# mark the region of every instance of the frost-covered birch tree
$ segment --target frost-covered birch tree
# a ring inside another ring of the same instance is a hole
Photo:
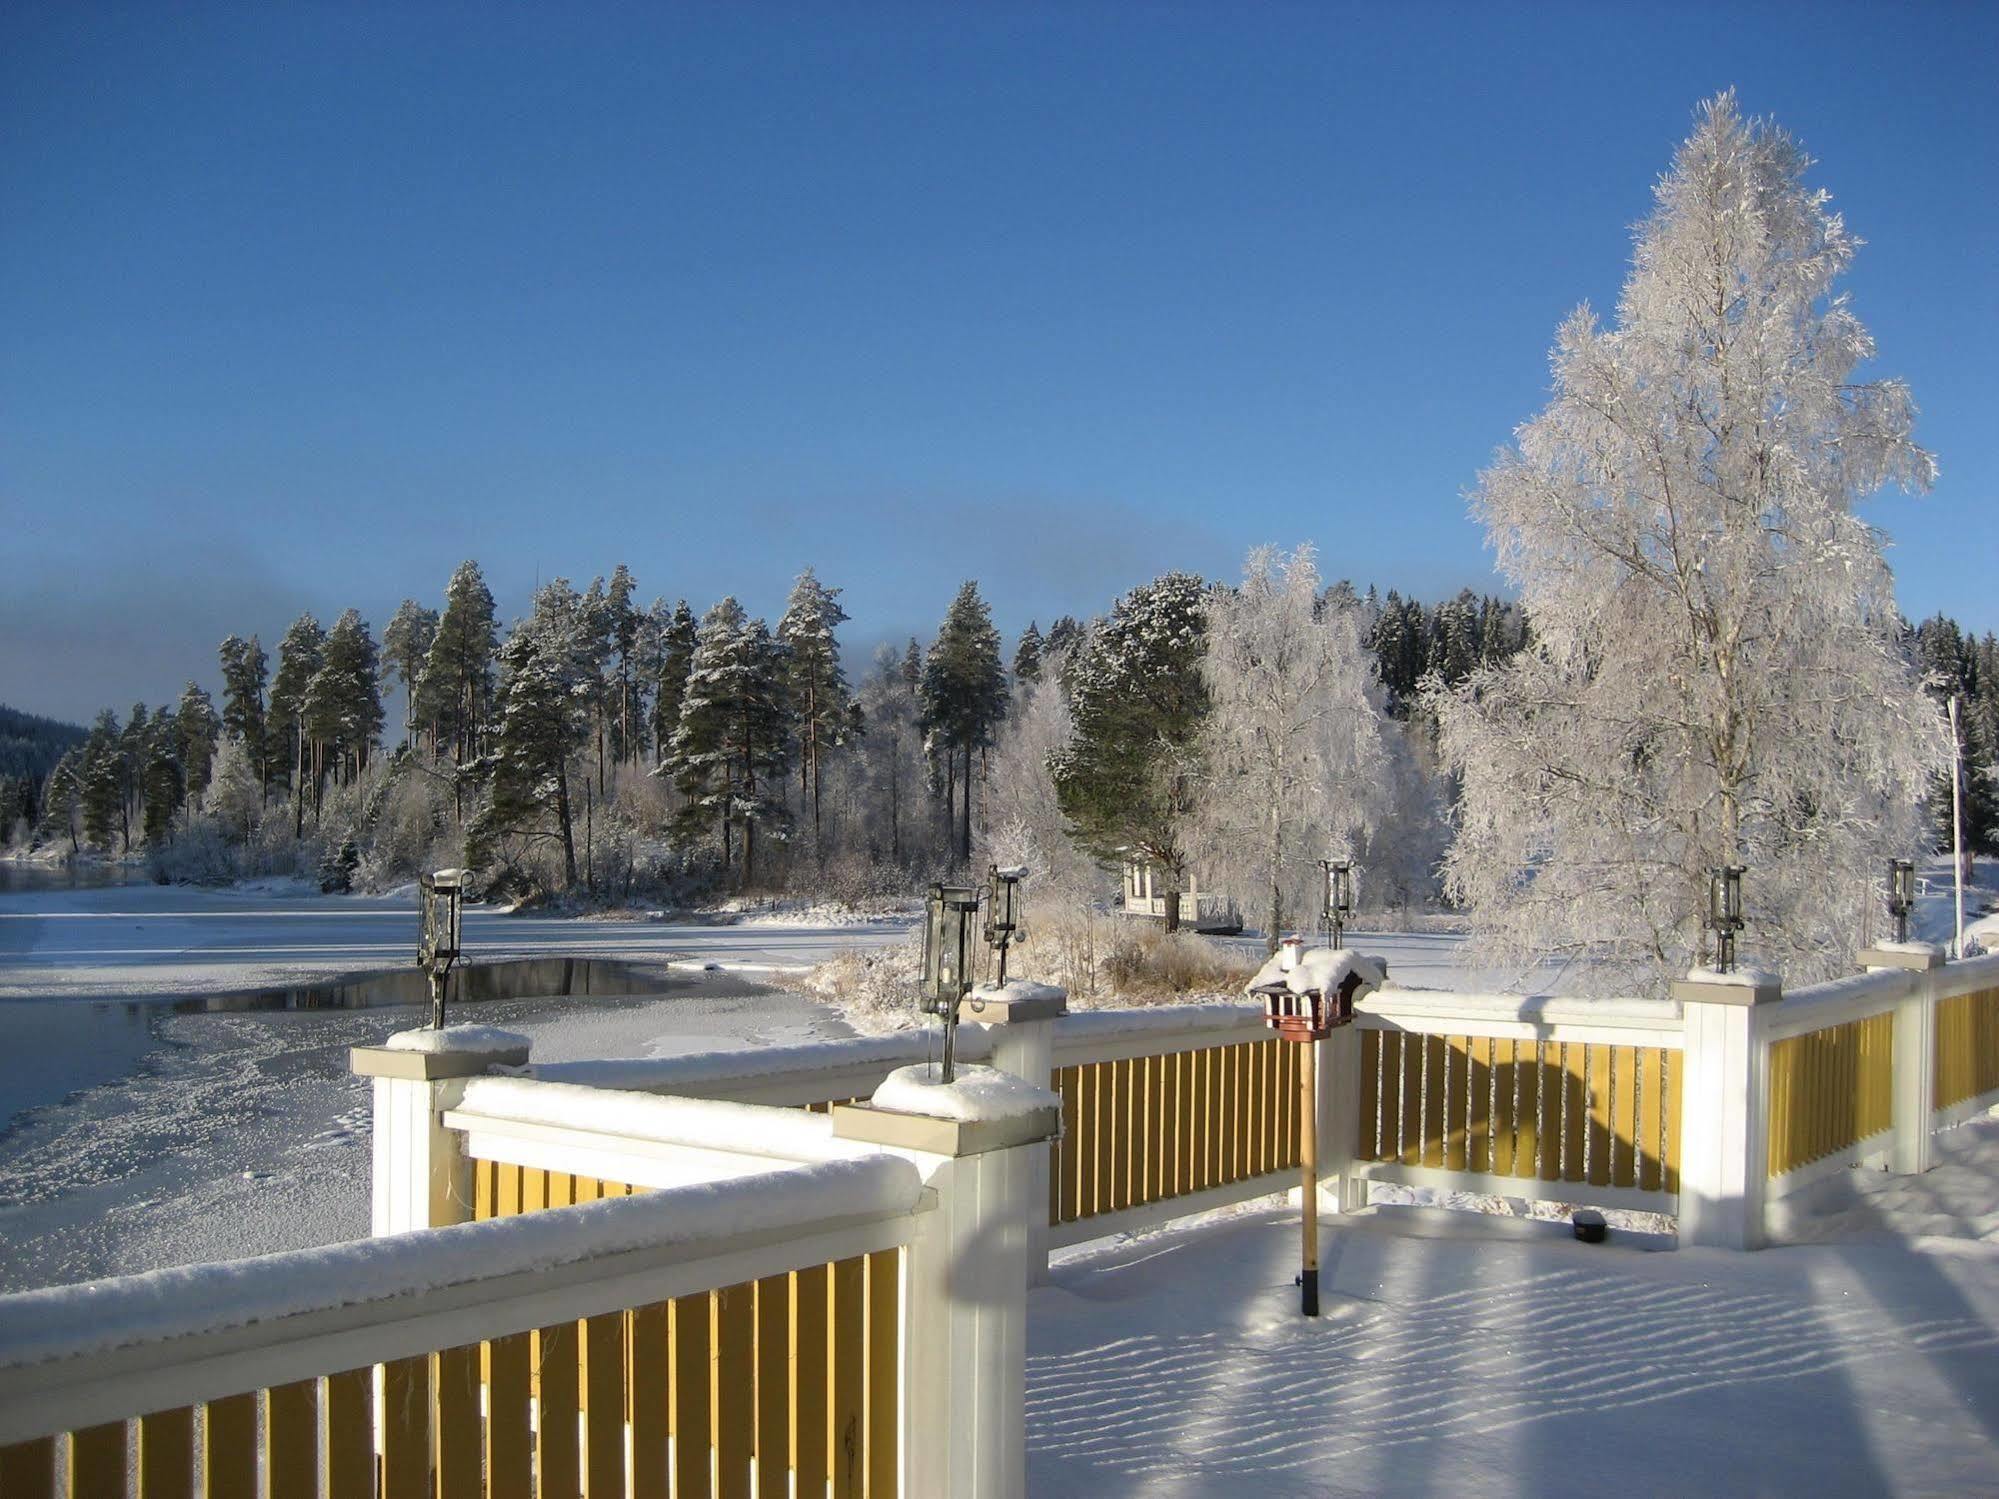
[[[1864,929],[1861,910],[1880,860],[1918,847],[1918,798],[1943,749],[1937,719],[1898,643],[1892,584],[1878,537],[1853,507],[1885,484],[1926,488],[1935,465],[1911,437],[1915,408],[1902,382],[1858,377],[1875,346],[1835,284],[1859,244],[1820,192],[1804,185],[1808,159],[1788,134],[1742,115],[1728,93],[1704,105],[1642,224],[1613,327],[1582,307],[1561,326],[1553,353],[1554,397],[1482,476],[1473,505],[1532,622],[1533,647],[1510,662],[1477,670],[1456,692],[1431,684],[1443,750],[1463,789],[1445,880],[1494,958],[1561,954],[1590,960],[1586,986],[1628,983],[1636,971],[1677,973],[1699,957],[1707,869],[1727,862],[1746,865],[1747,951],[1779,964],[1794,983],[1844,970]]]
[[[1207,644],[1201,667],[1210,705],[1198,758],[1206,773],[1196,840],[1205,877],[1259,898],[1267,948],[1275,952],[1284,927],[1316,913],[1314,858],[1349,856],[1386,807],[1389,767],[1383,736],[1382,697],[1357,606],[1323,599],[1313,548],[1303,544],[1287,556],[1268,546],[1250,552],[1240,585],[1213,593],[1207,610]]]

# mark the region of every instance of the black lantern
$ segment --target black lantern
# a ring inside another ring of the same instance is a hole
[[[979,891],[969,886],[933,884],[926,906],[923,984],[920,1003],[923,1012],[940,1015],[944,1021],[943,1081],[953,1081],[955,1037],[959,1005],[971,988],[973,931],[972,919],[979,906]]]
[[[1019,887],[1029,871],[1023,866],[993,866],[989,873],[984,930],[984,940],[997,954],[997,983],[1003,986],[1006,982],[1007,951],[1012,942],[1019,939]]]
[[[1902,944],[1908,942],[1908,919],[1913,907],[1915,892],[1913,862],[1906,859],[1891,859],[1889,863],[1888,908],[1895,921],[1895,941]]]
[[[1328,935],[1328,946],[1337,949],[1342,945],[1345,920],[1352,914],[1352,866],[1348,860],[1321,859],[1316,861],[1322,872],[1324,884],[1322,896],[1322,928]]]
[[[461,953],[462,898],[466,880],[465,870],[447,869],[424,874],[420,877],[420,936],[418,962],[429,977],[432,997],[432,1027],[440,1029],[444,1026],[445,992],[449,971]]]
[[[1711,869],[1708,913],[1705,926],[1716,933],[1716,970],[1725,973],[1733,971],[1735,962],[1735,939],[1745,924],[1742,905],[1741,882],[1745,866],[1727,865]]]

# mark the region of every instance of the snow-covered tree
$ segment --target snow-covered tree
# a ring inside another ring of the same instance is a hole
[[[662,598],[653,602],[648,615],[649,643],[646,652],[646,664],[653,683],[653,735],[656,757],[663,765],[679,721],[687,679],[697,641],[697,622],[685,599],[678,601],[669,612]]]
[[[184,779],[186,796],[199,803],[209,785],[220,726],[209,693],[190,680],[185,686],[174,719],[179,739],[177,754]]]
[[[86,746],[76,745],[64,751],[52,768],[43,786],[40,816],[35,829],[38,839],[67,839],[72,855],[80,852],[83,823],[84,786],[88,763]]]
[[[163,709],[152,720],[147,731],[144,762],[141,774],[143,795],[143,837],[149,848],[161,849],[172,841],[175,814],[188,791],[179,754],[181,740],[174,713]]]
[[[1581,308],[1563,324],[1552,356],[1555,396],[1481,478],[1474,505],[1533,625],[1531,650],[1430,698],[1462,796],[1446,882],[1494,957],[1565,954],[1592,961],[1585,982],[1628,985],[1637,970],[1676,974],[1698,958],[1708,868],[1745,864],[1746,950],[1783,966],[1793,983],[1848,970],[1880,861],[1918,846],[1917,800],[1943,749],[1936,714],[1898,645],[1898,620],[1879,539],[1853,507],[1885,484],[1926,487],[1934,463],[1910,437],[1915,407],[1901,382],[1857,377],[1874,344],[1834,286],[1858,243],[1804,179],[1807,157],[1780,129],[1743,119],[1731,94],[1707,103],[1643,222],[1613,328]]]
[[[267,795],[274,773],[271,740],[266,721],[267,657],[256,634],[246,640],[232,634],[221,643],[218,651],[223,679],[222,727],[225,732],[242,742],[257,777],[260,798]]]
[[[1012,662],[1012,674],[1016,687],[1030,686],[1040,681],[1045,644],[1036,622],[1031,621],[1019,638]]]
[[[999,635],[975,581],[966,581],[956,595],[924,660],[920,690],[924,729],[933,753],[945,768],[947,829],[955,819],[958,828],[954,857],[968,861],[972,845],[972,805],[975,755],[991,745],[993,733],[1007,710],[1007,686]]]
[[[405,696],[404,727],[405,739],[414,742],[417,731],[417,684],[440,625],[438,613],[407,597],[401,603],[385,628],[381,643],[380,660],[383,682],[391,688],[400,686]]]
[[[1371,655],[1363,643],[1358,605],[1323,601],[1312,547],[1303,544],[1287,557],[1266,546],[1250,552],[1239,586],[1215,592],[1208,601],[1202,673],[1209,704],[1197,752],[1206,780],[1197,818],[1200,865],[1205,877],[1260,896],[1267,948],[1274,952],[1288,920],[1297,925],[1317,916],[1316,872],[1307,861],[1323,857],[1353,858],[1360,840],[1386,809],[1389,770],[1379,689]]]
[[[1201,789],[1199,740],[1209,701],[1202,671],[1209,590],[1192,574],[1171,572],[1118,599],[1109,617],[1086,637],[1071,660],[1065,679],[1073,722],[1071,740],[1049,763],[1060,805],[1081,848],[1107,864],[1140,857],[1167,874],[1166,925],[1178,930],[1180,896],[1190,860],[1192,823]]]
[[[747,888],[755,879],[756,832],[762,827],[782,832],[785,820],[781,778],[786,767],[786,714],[781,655],[764,621],[750,619],[732,596],[713,606],[702,620],[684,692],[679,723],[670,746],[668,764],[676,787],[687,800],[678,820],[687,836],[718,835],[725,876],[734,862],[735,834],[741,833],[741,884]]]
[[[537,591],[531,614],[516,624],[502,649],[498,724],[494,735],[492,798],[473,826],[472,848],[487,849],[498,836],[509,835],[530,841],[555,837],[561,844],[565,885],[574,886],[578,880],[570,763],[588,741],[591,703],[596,683],[591,640],[592,625],[581,598],[566,579],[557,578]]]
[[[455,817],[463,821],[465,779],[471,763],[482,752],[492,695],[493,671],[498,635],[494,600],[476,561],[467,560],[456,569],[447,587],[445,604],[416,688],[416,718],[431,726],[433,753],[441,761],[447,743],[451,751]]]
[[[847,741],[853,730],[852,701],[841,665],[837,628],[849,618],[838,602],[842,589],[824,586],[808,566],[795,581],[777,631],[777,641],[784,651],[786,684],[798,750],[801,804],[810,802],[815,856],[820,852],[822,771],[825,754]]]
[[[321,666],[326,634],[310,611],[293,622],[279,644],[277,669],[272,682],[268,713],[269,727],[267,742],[278,748],[272,759],[281,765],[290,785],[294,817],[294,837],[302,836],[304,808],[309,779],[305,759],[307,739],[303,723],[309,684]]]
[[[605,594],[605,620],[615,689],[613,693],[613,760],[620,765],[639,762],[644,735],[644,689],[639,666],[646,615],[634,603],[636,583],[627,565],[621,562],[615,567]]]

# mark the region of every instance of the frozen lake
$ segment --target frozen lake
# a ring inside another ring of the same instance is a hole
[[[427,1021],[427,991],[413,965],[416,922],[413,897],[324,897],[291,889],[216,891],[115,883],[73,885],[37,871],[0,893],[0,1291],[326,1242],[367,1233],[368,1090],[347,1072],[347,1049]],[[846,1027],[824,1006],[759,985],[757,976],[811,963],[839,948],[897,939],[902,922],[818,926],[751,921],[738,925],[516,917],[474,908],[464,922],[472,964],[453,977],[453,1014],[526,1032],[541,1059],[665,1055],[845,1035]]]

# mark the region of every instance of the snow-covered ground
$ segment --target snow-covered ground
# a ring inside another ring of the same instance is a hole
[[[1038,1496],[1180,1495],[1957,1494],[1999,1493],[1999,1120],[1984,1121],[1950,1137],[1937,1170],[1913,1183],[1876,1173],[1859,1187],[1863,1204],[1817,1224],[1819,1241],[1745,1254],[1661,1250],[1665,1241],[1616,1234],[1606,1246],[1582,1246],[1561,1226],[1416,1208],[1379,1208],[1324,1233],[1321,1319],[1296,1316],[1296,1217],[1268,1207],[1070,1253],[1030,1300],[1029,1489]]]

